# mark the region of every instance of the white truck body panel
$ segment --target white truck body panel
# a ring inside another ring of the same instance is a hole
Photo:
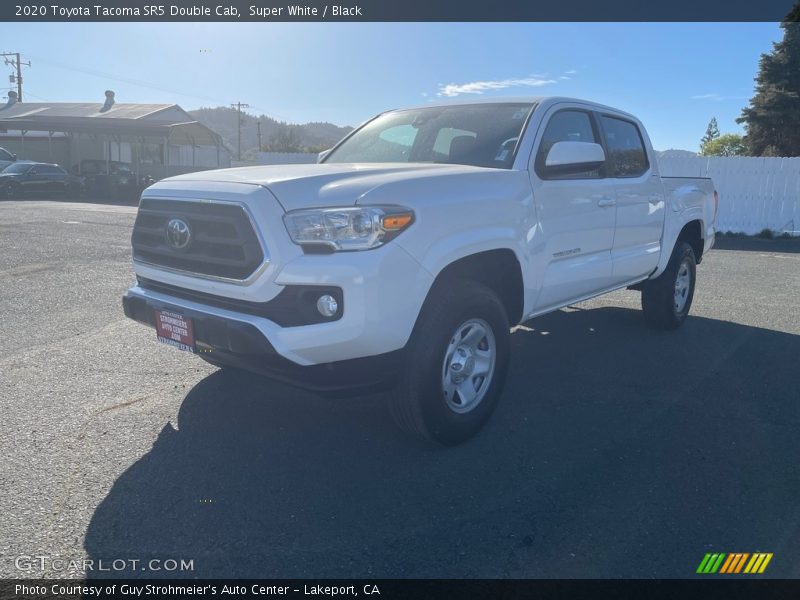
[[[128,296],[161,300],[256,327],[281,356],[299,365],[315,365],[388,353],[406,346],[423,304],[437,276],[453,262],[488,250],[511,250],[520,265],[523,285],[521,320],[606,292],[658,276],[665,269],[676,240],[686,224],[698,220],[705,251],[713,245],[715,208],[713,185],[709,179],[661,178],[649,139],[636,118],[608,107],[568,98],[526,99],[536,104],[519,140],[513,167],[501,169],[448,164],[401,163],[281,165],[230,169],[187,174],[165,180],[145,190],[142,198],[227,203],[244,207],[261,240],[267,258],[262,268],[245,280],[228,280],[172,270],[134,259],[136,276],[180,288],[248,302],[268,302],[289,285],[332,285],[341,288],[345,301],[344,315],[335,322],[283,327],[265,318],[212,306],[134,286]],[[534,167],[536,152],[551,116],[564,109],[577,109],[621,117],[638,125],[650,161],[646,171],[635,177],[541,179]],[[311,208],[398,205],[413,210],[415,222],[393,240],[380,247],[364,251],[309,254],[291,240],[283,221],[285,212]]]

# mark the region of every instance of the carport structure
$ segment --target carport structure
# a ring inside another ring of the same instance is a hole
[[[50,162],[59,162],[66,168],[79,167],[83,159],[130,162],[138,175],[151,175],[158,179],[169,175],[195,170],[229,166],[229,155],[223,144],[221,136],[196,120],[176,104],[145,104],[115,103],[113,92],[108,91],[105,103],[27,103],[16,102],[15,94],[9,92],[9,103],[0,108],[0,131],[18,132],[0,143],[18,154],[21,160],[26,158],[26,136],[29,144],[42,140],[42,132],[47,135]],[[67,138],[66,151],[53,152],[53,140]],[[39,151],[39,160],[44,152]]]

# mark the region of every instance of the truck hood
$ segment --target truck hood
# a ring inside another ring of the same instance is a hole
[[[415,180],[444,177],[472,173],[490,173],[498,170],[469,166],[420,163],[342,163],[338,164],[311,164],[262,166],[215,170],[186,174],[164,180],[172,190],[177,184],[194,187],[201,191],[204,182],[248,184],[262,186],[268,188],[286,211],[318,207],[350,206],[371,201],[366,196],[390,184],[406,183]],[[149,189],[157,192],[159,182]],[[396,198],[396,203],[403,203],[403,198]],[[378,197],[385,198],[387,194],[374,194]]]

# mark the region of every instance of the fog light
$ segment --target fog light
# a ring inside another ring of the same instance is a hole
[[[335,316],[338,310],[338,303],[333,296],[327,294],[319,297],[316,306],[320,314],[326,317],[331,317]]]

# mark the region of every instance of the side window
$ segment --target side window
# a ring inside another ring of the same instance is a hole
[[[10,161],[14,161],[12,156],[9,152],[2,148],[0,148],[0,160]]]
[[[612,166],[612,177],[634,177],[644,174],[649,167],[646,152],[642,138],[637,126],[631,122],[608,116],[601,116],[603,129]]]
[[[545,162],[548,152],[556,142],[565,141],[573,141],[599,143],[589,113],[579,110],[562,110],[553,115],[550,119],[540,142],[536,157],[536,170],[541,176],[544,171]],[[601,177],[600,168],[588,171],[566,175],[550,176],[546,179],[570,179],[597,178]]]

